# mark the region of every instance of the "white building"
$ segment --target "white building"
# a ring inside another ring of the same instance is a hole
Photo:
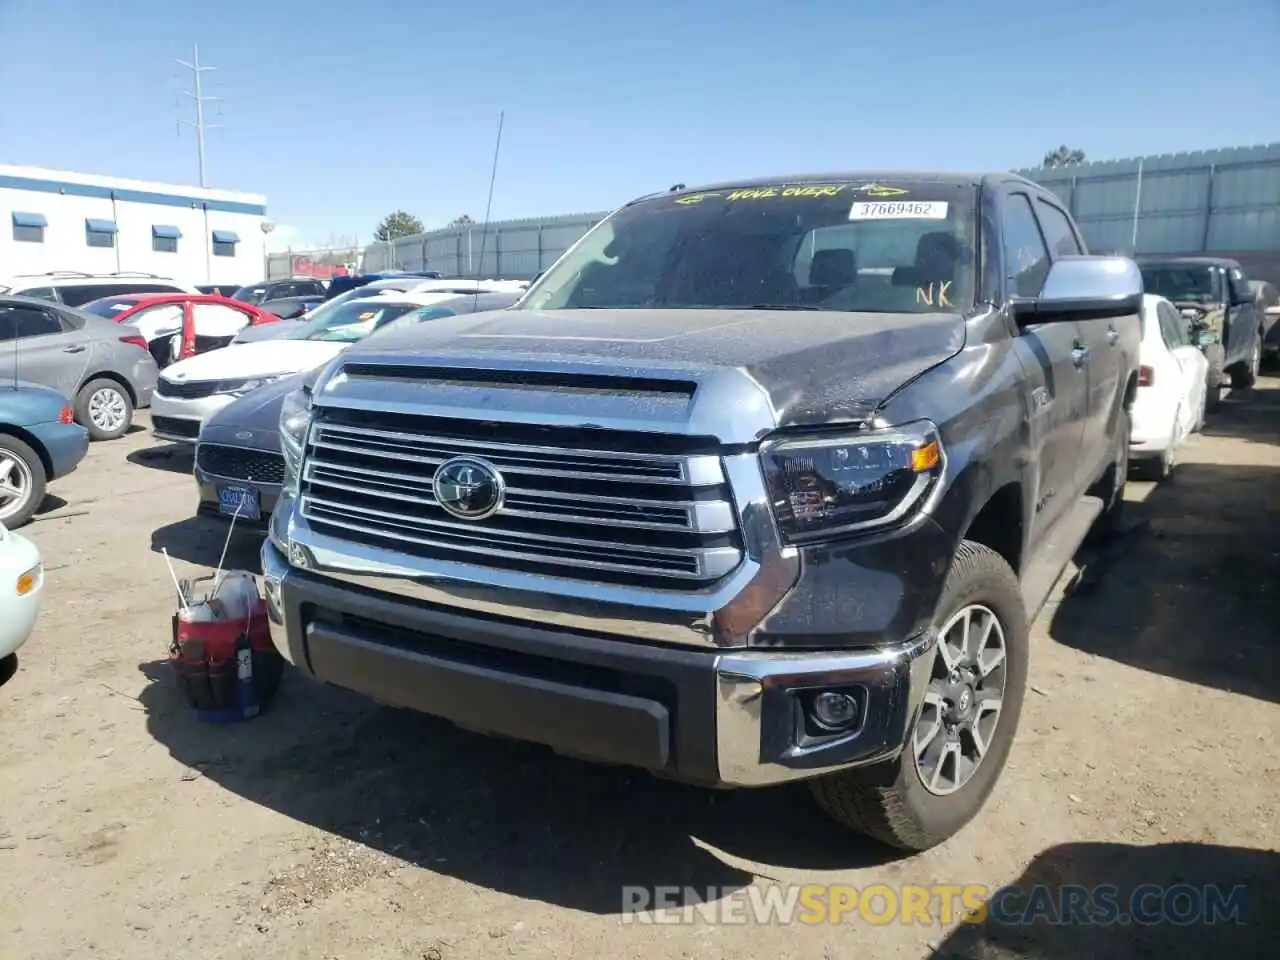
[[[249,284],[263,278],[265,235],[261,230],[266,211],[264,196],[160,183],[120,179],[51,169],[0,165],[0,277],[63,270],[102,273],[137,271],[168,277],[185,284]]]

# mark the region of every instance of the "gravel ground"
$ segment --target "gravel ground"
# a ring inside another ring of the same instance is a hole
[[[25,530],[42,548],[49,573],[42,621],[0,701],[0,956],[33,960],[69,957],[332,958],[461,960],[474,957],[898,957],[1269,956],[1280,933],[1277,791],[1280,787],[1280,380],[1269,379],[1248,397],[1232,398],[1188,449],[1171,483],[1131,485],[1133,533],[1104,557],[1083,558],[1074,586],[1060,592],[1036,623],[1028,701],[1009,767],[983,815],[951,842],[906,859],[828,826],[800,789],[711,794],[623,770],[588,766],[525,745],[486,739],[289,675],[270,714],[234,729],[203,726],[177,698],[162,664],[174,605],[161,547],[185,568],[217,562],[223,527],[195,519],[189,457],[152,443],[145,431],[94,448],[78,473],[55,484],[44,516]],[[1247,884],[1243,926],[1031,926],[887,924],[626,924],[621,920],[623,884],[763,889],[777,884],[1116,884]],[[243,539],[231,550],[231,565],[255,568],[257,544]]]

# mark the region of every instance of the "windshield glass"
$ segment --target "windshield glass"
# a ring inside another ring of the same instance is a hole
[[[597,226],[543,275],[514,309],[642,308],[818,310],[909,313],[961,310],[972,304],[976,189],[969,185],[904,181],[779,185],[657,197],[626,207]]]
[[[243,302],[254,304],[259,304],[267,292],[267,287],[262,285],[252,285],[239,288],[232,294],[231,298]]]
[[[384,304],[366,300],[342,304],[320,315],[319,309],[307,319],[299,322],[298,327],[288,335],[288,339],[320,341],[353,342],[358,341],[385,324],[410,311],[420,308],[419,304],[391,301]]]
[[[1216,269],[1203,265],[1153,265],[1139,265],[1146,293],[1159,295],[1173,302],[1215,303],[1219,298],[1219,278]]]
[[[136,298],[130,297],[108,297],[87,303],[78,308],[100,317],[113,318],[137,304]]]

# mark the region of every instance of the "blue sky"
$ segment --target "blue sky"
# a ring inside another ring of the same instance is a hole
[[[177,120],[191,117],[189,76],[173,63],[199,42],[202,61],[216,66],[205,92],[225,98],[206,137],[208,186],[264,193],[281,242],[324,242],[334,235],[367,241],[380,216],[402,206],[433,228],[464,212],[482,220],[499,111],[506,116],[492,218],[604,210],[650,190],[732,177],[865,168],[1005,169],[1031,164],[1062,142],[1098,159],[1280,141],[1280,5],[1274,0],[1078,0],[1074,3],[912,0],[883,5],[811,0],[791,5],[739,0],[608,2],[501,0],[436,4],[220,0],[203,4],[155,0],[0,0],[0,161],[182,183],[197,182],[196,142]]]

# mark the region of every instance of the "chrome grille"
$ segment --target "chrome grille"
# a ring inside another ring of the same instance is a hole
[[[547,440],[554,430],[499,424],[491,431],[478,430],[475,422],[323,410],[312,428],[302,474],[300,508],[314,530],[421,557],[523,570],[579,579],[694,589],[724,576],[739,565],[743,555],[736,518],[721,460],[715,453],[618,452],[618,436],[596,430],[587,447],[579,436],[572,446],[555,446]],[[502,473],[507,488],[502,509],[484,520],[459,520],[440,508],[431,489],[435,471],[445,460],[464,455],[480,456]]]

